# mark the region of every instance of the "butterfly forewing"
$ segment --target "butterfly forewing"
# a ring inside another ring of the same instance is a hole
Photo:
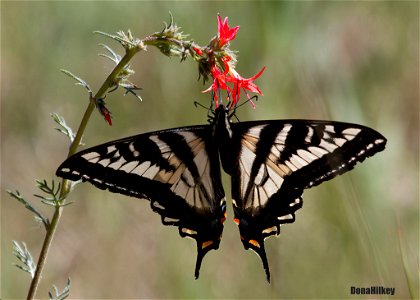
[[[152,209],[161,215],[163,224],[178,226],[180,235],[196,238],[198,253],[196,272],[197,277],[202,258],[209,250],[218,248],[222,232],[225,208],[225,199],[221,179],[218,153],[213,144],[209,143],[212,132],[209,125],[192,128],[188,127],[139,135],[100,145],[80,152],[66,160],[57,171],[57,175],[72,180],[82,180],[87,181],[102,189],[127,195],[150,200]]]

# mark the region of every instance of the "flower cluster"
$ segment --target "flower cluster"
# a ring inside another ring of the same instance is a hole
[[[233,108],[239,102],[241,90],[243,90],[251,104],[254,106],[250,97],[248,91],[262,95],[262,92],[254,82],[264,71],[265,67],[260,70],[257,74],[250,78],[244,78],[235,70],[236,58],[235,53],[230,50],[228,46],[230,41],[235,39],[239,26],[229,28],[227,16],[222,22],[222,18],[218,14],[218,33],[216,37],[212,39],[209,45],[202,50],[193,48],[195,52],[202,57],[199,68],[200,74],[205,80],[209,72],[213,79],[211,86],[202,92],[213,91],[215,104],[217,108],[220,100],[220,90],[226,90],[229,98],[228,109]]]
[[[141,50],[145,50],[149,46],[154,46],[167,56],[176,56],[181,57],[181,62],[189,56],[199,64],[199,78],[203,78],[204,83],[211,78],[213,83],[204,92],[212,92],[216,109],[222,102],[221,91],[227,91],[227,109],[233,109],[240,100],[242,90],[253,107],[254,105],[248,91],[262,95],[261,91],[254,82],[264,71],[265,67],[255,75],[250,78],[244,78],[235,70],[236,60],[236,53],[230,49],[230,41],[234,40],[240,26],[229,28],[227,16],[223,20],[218,14],[218,31],[216,36],[212,38],[207,46],[202,47],[187,39],[188,35],[184,34],[174,22],[171,14],[171,20],[162,31],[153,34],[141,40],[133,37],[130,31],[126,33],[121,31],[114,35],[101,32],[96,32],[118,41],[127,50],[124,59],[107,46],[102,45],[109,53],[100,55],[113,61],[116,65],[112,79],[99,94],[92,97],[92,92],[84,81],[68,72],[64,72],[78,81],[78,83],[88,88],[91,98],[95,103],[97,109],[107,122],[112,125],[111,113],[107,108],[104,101],[106,94],[115,91],[119,86],[125,89],[125,94],[130,93],[142,100],[136,92],[139,88],[127,79],[135,73],[126,62],[136,53]]]

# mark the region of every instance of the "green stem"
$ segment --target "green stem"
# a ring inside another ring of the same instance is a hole
[[[62,213],[62,207],[56,207],[53,217],[47,231],[45,238],[38,260],[37,266],[34,277],[33,277],[28,294],[27,299],[34,299],[36,291],[40,281],[41,277],[42,270],[45,264],[49,249],[60,218]]]
[[[104,82],[89,104],[85,112],[75,137],[69,149],[68,157],[76,153],[78,147],[91,115],[95,108],[95,99],[103,98],[109,88],[113,83],[115,79],[120,73],[126,65],[138,51],[142,50],[142,48],[138,47],[136,48],[132,48],[126,52],[125,56],[121,60]],[[47,229],[47,231],[37,264],[36,271],[31,283],[27,298],[29,300],[34,299],[37,288],[39,285],[43,268],[44,268],[49,249],[50,249],[54,235],[58,226],[59,221],[62,214],[63,208],[59,203],[55,208],[53,217]],[[69,180],[63,178],[60,193],[60,198],[63,199],[69,194],[71,186]]]

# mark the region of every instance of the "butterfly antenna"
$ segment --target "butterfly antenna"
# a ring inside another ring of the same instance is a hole
[[[244,102],[236,106],[235,109],[239,108],[246,104],[246,103],[250,102],[254,100],[256,102],[258,101],[258,97],[259,96],[255,95],[253,96],[250,98],[249,98]]]
[[[237,122],[241,122],[240,121],[236,114],[234,113],[231,114],[227,117],[231,118],[234,117],[235,118]]]
[[[199,107],[203,108],[207,110],[208,110],[210,109],[199,102],[198,101],[194,101],[194,105],[195,107]]]
[[[235,118],[237,122],[241,122],[240,121],[236,114],[236,107],[234,107],[233,110],[228,116],[229,119],[233,117]]]
[[[206,107],[206,106],[202,104],[197,101],[194,101],[195,108],[196,107],[198,107],[203,108],[207,110],[207,120],[210,124],[211,122],[214,118],[214,114],[213,110],[212,105],[210,107]]]
[[[236,104],[235,106],[233,106],[232,111],[228,116],[228,118],[236,117],[235,118],[238,122],[240,121],[236,115],[236,106],[237,108]],[[232,99],[231,93],[229,92],[227,92],[227,94],[228,102],[226,106],[228,109],[229,111],[231,108],[231,104],[234,102],[230,99]]]

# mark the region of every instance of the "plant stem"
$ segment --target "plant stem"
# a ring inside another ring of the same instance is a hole
[[[138,47],[128,50],[126,53],[104,82],[93,98],[91,99],[82,119],[75,137],[69,149],[67,158],[76,153],[78,147],[91,115],[95,108],[95,99],[103,98],[109,88],[113,83],[115,79],[120,73],[126,65],[138,51],[142,50],[142,48]],[[43,268],[44,268],[49,249],[50,249],[54,235],[58,226],[59,221],[62,214],[63,208],[60,203],[55,206],[55,211],[47,230],[43,245],[39,256],[35,273],[31,283],[27,298],[29,300],[34,299],[37,288],[39,285]],[[69,180],[63,178],[60,193],[60,199],[64,199],[69,194],[71,186]]]
[[[32,280],[28,294],[27,299],[34,299],[36,291],[40,281],[41,277],[42,270],[45,264],[49,249],[61,215],[63,208],[59,206],[55,208],[55,212],[48,228],[42,248],[39,256],[35,274]]]

